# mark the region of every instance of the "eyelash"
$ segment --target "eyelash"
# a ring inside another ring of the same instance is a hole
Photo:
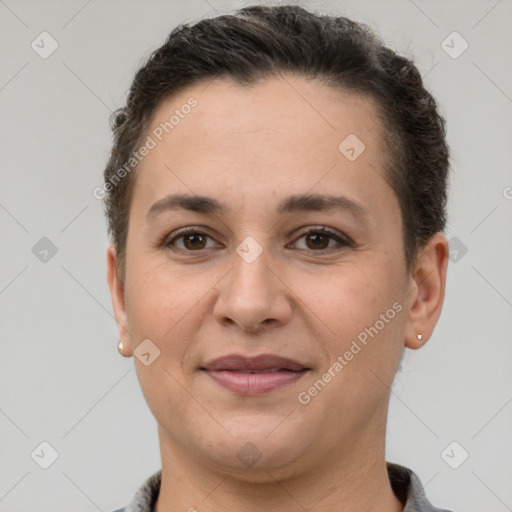
[[[321,234],[326,235],[337,242],[340,246],[322,249],[300,249],[313,253],[329,253],[343,248],[344,247],[353,247],[353,242],[347,236],[343,236],[334,231],[333,231],[326,227],[322,226],[321,227],[311,228],[302,233],[296,238],[294,243],[305,236],[312,234]],[[165,235],[158,244],[158,246],[163,248],[185,252],[193,253],[195,252],[199,253],[208,249],[191,250],[179,248],[172,248],[174,242],[188,235],[195,234],[212,238],[206,233],[197,228],[189,227],[174,233],[171,239],[169,234]]]

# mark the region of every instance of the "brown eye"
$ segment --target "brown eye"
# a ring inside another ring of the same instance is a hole
[[[341,233],[332,231],[325,228],[319,228],[315,229],[310,229],[301,235],[292,245],[296,248],[308,251],[313,251],[322,254],[342,249],[353,246],[350,240]]]
[[[164,239],[161,246],[165,246],[167,249],[191,252],[198,252],[202,250],[210,249],[215,246],[214,240],[207,234],[196,229],[187,229],[180,232],[178,232],[171,238]]]
[[[313,233],[305,235],[306,244],[309,249],[326,249],[329,245],[329,241],[331,237],[323,233]]]
[[[194,234],[189,234],[182,236],[184,245],[187,249],[191,250],[198,249],[204,249],[206,242],[206,235],[199,233],[192,233]]]

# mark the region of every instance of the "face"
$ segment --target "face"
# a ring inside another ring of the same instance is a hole
[[[311,80],[289,77],[267,79],[253,86],[239,86],[227,79],[194,85],[160,104],[147,133],[155,143],[139,165],[130,209],[124,286],[110,275],[117,320],[122,327],[125,352],[132,354],[143,393],[158,423],[162,453],[196,461],[203,466],[245,475],[288,475],[339,458],[381,449],[391,384],[410,328],[411,308],[418,296],[413,277],[406,272],[398,199],[383,177],[386,159],[381,126],[375,105],[370,99],[336,90]],[[174,113],[172,128],[162,129]],[[114,265],[114,251],[110,249],[110,265]]]

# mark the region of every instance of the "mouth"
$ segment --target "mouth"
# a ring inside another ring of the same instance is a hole
[[[278,356],[267,354],[254,357],[246,357],[238,355],[230,355],[215,359],[204,365],[200,370],[205,373],[217,383],[235,393],[242,395],[262,395],[278,389],[295,382],[311,369],[296,361]]]

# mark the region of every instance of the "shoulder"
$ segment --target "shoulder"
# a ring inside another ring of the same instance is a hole
[[[387,462],[388,475],[393,491],[399,500],[404,504],[404,508],[403,512],[453,512],[449,510],[437,508],[433,506],[427,498],[422,484],[417,475],[410,469],[400,465]]]
[[[153,509],[160,491],[161,477],[161,469],[160,469],[145,480],[136,491],[131,501],[127,506],[117,509],[111,512],[153,512]]]

